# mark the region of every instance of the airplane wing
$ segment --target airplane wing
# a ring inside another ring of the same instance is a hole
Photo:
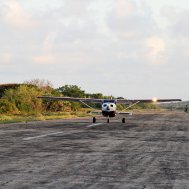
[[[61,100],[73,102],[82,102],[97,103],[102,103],[103,99],[86,98],[82,98],[68,97],[60,97],[46,96],[39,96],[38,98],[44,99],[47,100],[54,100],[56,101]]]
[[[136,99],[132,100],[122,99],[117,99],[117,103],[120,104],[130,103],[130,104],[127,108],[123,109],[126,110],[139,103],[154,103],[169,102],[174,102],[183,101],[180,99],[159,99],[153,98],[155,99]],[[130,112],[116,112],[119,114],[127,114],[132,115],[132,113]]]
[[[133,100],[129,99],[115,99],[117,104],[121,104],[132,103],[130,104],[137,103],[149,103],[158,102],[156,103],[165,102],[174,102],[183,101],[180,99],[158,99],[155,98],[151,99],[131,99]],[[39,96],[38,98],[49,100],[61,100],[73,102],[81,102],[98,103],[102,103],[104,99],[87,98],[83,98],[67,97],[61,97],[45,96]]]
[[[179,99],[158,99],[155,98],[151,99],[135,99],[131,100],[127,99],[117,99],[117,104],[121,104],[132,103],[154,103],[169,102],[178,102],[183,100]]]

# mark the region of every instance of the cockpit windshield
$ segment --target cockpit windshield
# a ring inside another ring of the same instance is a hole
[[[112,103],[116,104],[116,100],[108,99],[107,100],[103,100],[102,104],[103,103]]]

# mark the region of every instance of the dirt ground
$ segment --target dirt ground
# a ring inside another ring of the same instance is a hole
[[[182,113],[170,112],[172,113],[159,113],[137,114],[126,117],[126,123],[121,123],[120,119],[112,119],[109,124],[103,119],[98,119],[96,124],[92,124],[90,118],[81,119],[50,121],[0,125],[0,188],[11,189],[21,189],[40,188],[59,189],[63,188],[68,189],[104,189],[108,188],[133,189],[185,189],[189,188],[189,115]]]

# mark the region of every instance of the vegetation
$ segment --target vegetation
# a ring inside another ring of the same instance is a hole
[[[0,86],[0,99],[3,95],[5,90],[12,89],[14,89],[20,86],[22,84],[3,84],[1,85]]]
[[[75,85],[66,85],[61,87],[57,89],[54,89],[49,81],[36,79],[24,82],[23,84],[6,84],[0,85],[0,122],[13,121],[11,120],[17,121],[40,120],[57,118],[73,117],[82,116],[86,116],[88,109],[82,104],[74,102],[58,101],[52,101],[42,100],[36,97],[43,95],[54,96],[58,97],[63,96],[86,98],[93,98],[104,99],[111,98],[111,96],[105,96],[101,93],[97,93],[91,94],[87,93],[79,87]],[[138,104],[130,109],[136,108],[134,109],[147,109],[145,108],[155,109],[158,107],[153,104]],[[91,103],[89,105],[95,108],[99,108],[102,106],[99,104],[95,104]],[[127,107],[124,105],[118,105],[118,110],[123,110]]]

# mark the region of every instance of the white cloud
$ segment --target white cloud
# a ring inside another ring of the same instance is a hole
[[[143,38],[149,37],[151,35],[155,32],[156,32],[156,25],[153,21],[153,20],[151,16],[148,11],[145,14],[140,10],[144,7],[140,7],[135,4],[135,1],[128,1],[119,0],[121,1],[116,1],[117,5],[113,7],[113,9],[109,16],[108,20],[108,24],[112,31],[117,35],[120,40],[134,40],[134,41],[138,39],[140,40]]]
[[[147,47],[147,51],[146,55],[145,55],[149,63],[154,64],[159,64],[166,63],[167,60],[166,55],[166,46],[165,42],[162,38],[158,37],[151,37],[147,39],[146,43]]]
[[[52,64],[57,62],[58,58],[57,56],[53,55],[38,55],[33,57],[33,61],[40,64]]]
[[[165,19],[165,18],[172,23],[174,23],[178,18],[178,13],[179,15],[177,8],[173,6],[163,6],[161,10],[160,11],[161,16]]]
[[[46,38],[45,38],[43,46],[45,47],[43,48],[45,52],[46,51],[52,51],[55,44],[55,40],[57,36],[57,32],[49,32],[51,33],[47,34]]]
[[[1,3],[2,8],[3,7],[1,11],[3,12],[1,13],[4,21],[8,24],[14,27],[23,29],[24,28],[30,28],[34,24],[29,13],[25,10],[24,9],[18,1],[14,0],[6,0],[5,2]]]
[[[88,55],[82,52],[70,52],[66,53],[61,53],[63,54],[57,53],[53,53],[49,54],[49,53],[38,55],[33,56],[32,60],[36,63],[41,64],[54,64],[54,65],[58,64],[64,66],[66,68],[71,68],[75,67],[76,68],[86,66],[87,64],[89,65],[93,62]]]
[[[6,52],[4,53],[0,53],[0,63],[1,61],[0,65],[2,63],[3,64],[7,64],[11,63],[11,62],[13,59],[13,54],[9,53],[10,52]]]
[[[189,10],[186,11],[186,10],[182,12],[181,12],[177,15],[177,19],[173,22],[172,23],[171,27],[170,28],[174,37],[179,38],[177,37],[182,38],[189,37],[189,25],[188,20],[189,14]]]
[[[124,16],[124,18],[132,14],[136,11],[136,5],[132,2],[129,0],[117,0],[116,3],[116,13],[118,17],[119,18],[123,18]]]

